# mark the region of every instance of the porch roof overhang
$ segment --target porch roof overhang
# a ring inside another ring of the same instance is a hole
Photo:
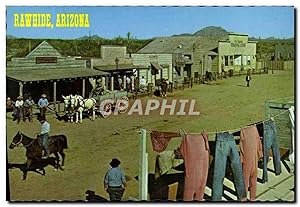
[[[135,69],[139,69],[144,68],[143,66],[139,66],[131,64],[121,64],[117,65],[97,65],[93,66],[94,68],[94,69],[107,72],[120,72],[131,71]]]
[[[156,69],[159,70],[163,70],[163,67],[161,65],[156,62],[150,62],[151,66]]]
[[[26,69],[20,70],[8,69],[6,70],[6,74],[7,78],[13,80],[23,82],[45,81],[53,80],[72,79],[82,78],[95,77],[106,76],[110,75],[109,73],[92,69],[86,68],[68,68],[66,69]]]

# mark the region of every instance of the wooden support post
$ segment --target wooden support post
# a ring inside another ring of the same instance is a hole
[[[124,75],[123,78],[123,89],[126,90],[126,75]]]
[[[58,111],[60,114],[61,110],[61,102],[58,102]]]
[[[134,90],[135,86],[134,84],[135,84],[134,76],[132,76],[134,75],[130,76],[131,82],[131,90]]]
[[[148,155],[146,152],[146,131],[145,129],[141,129],[140,133],[139,148],[139,159],[140,157],[139,164],[139,172],[138,176],[139,188],[139,200],[147,201],[148,189]]]
[[[82,82],[82,97],[85,98],[85,87],[86,83],[85,85],[85,80],[83,77]]]
[[[23,83],[21,82],[19,82],[19,96],[23,96]]]
[[[105,77],[106,81],[105,82],[106,89],[110,90],[109,89],[109,77]]]
[[[55,80],[53,83],[53,98],[55,110],[57,113],[57,109],[56,105],[57,107],[56,99],[57,93],[56,95],[57,90],[57,86],[56,88],[57,84]]]
[[[111,76],[111,89],[110,87],[111,91],[114,91],[114,78],[115,77]]]

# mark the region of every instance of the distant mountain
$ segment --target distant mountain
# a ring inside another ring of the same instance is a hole
[[[274,37],[273,37],[269,37],[264,40],[274,40],[279,39]]]
[[[188,33],[176,34],[172,36],[226,36],[230,33],[221,27],[212,26],[208,26],[208,27],[203,28],[195,32],[194,34]]]
[[[81,40],[82,40],[93,39],[91,40],[103,39],[103,38],[97,35],[89,36],[86,35],[84,36],[76,39]]]
[[[173,35],[174,37],[177,36],[193,36],[193,34],[187,33],[181,33],[183,34]]]
[[[208,26],[208,27],[203,28],[194,33],[195,36],[225,36],[229,34],[230,33],[221,27],[212,26]]]
[[[16,39],[18,38],[12,35],[6,35],[6,39]]]

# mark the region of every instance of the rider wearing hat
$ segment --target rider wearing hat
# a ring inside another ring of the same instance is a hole
[[[110,201],[120,201],[122,197],[124,191],[126,187],[126,181],[124,173],[118,166],[119,166],[121,162],[117,159],[115,158],[108,164],[110,164],[112,168],[108,170],[105,176],[104,181],[104,187],[105,191],[107,191],[110,197]]]
[[[47,98],[46,94],[42,94],[41,97],[38,102],[38,105],[40,109],[40,116],[45,116],[45,114],[47,110],[48,104],[49,104]]]

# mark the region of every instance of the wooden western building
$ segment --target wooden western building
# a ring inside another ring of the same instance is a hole
[[[108,76],[109,73],[92,69],[87,67],[88,60],[80,59],[73,57],[64,57],[52,46],[45,41],[43,41],[25,57],[19,58],[12,58],[11,61],[7,61],[6,75],[7,81],[7,96],[11,97],[14,99],[19,95],[23,95],[27,94],[32,96],[35,101],[39,99],[42,93],[46,94],[49,101],[53,101],[55,102],[62,99],[61,95],[78,94],[82,95],[83,97],[87,97],[91,88],[91,86],[87,80],[89,78],[99,78]]]

